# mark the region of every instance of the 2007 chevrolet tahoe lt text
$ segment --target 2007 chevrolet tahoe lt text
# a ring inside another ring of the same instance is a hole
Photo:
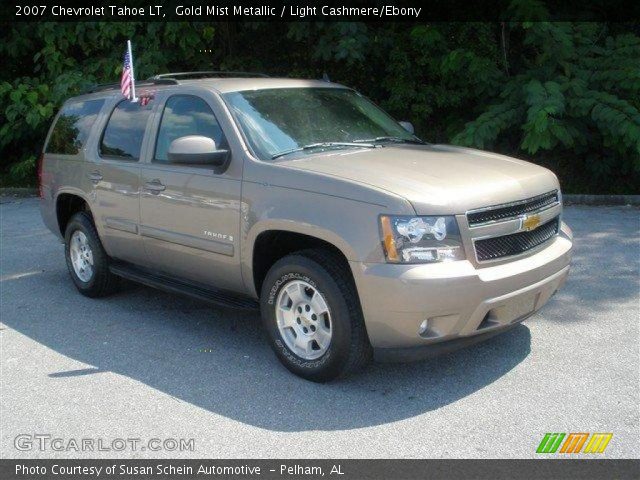
[[[409,123],[398,123],[353,89],[323,81],[198,74],[160,74],[138,88],[150,102],[124,100],[117,87],[103,87],[66,101],[50,130],[39,165],[41,208],[44,223],[64,241],[66,261],[73,282],[82,294],[95,298],[112,292],[119,277],[239,308],[258,307],[274,353],[289,370],[312,381],[326,381],[360,368],[373,358],[409,360],[479,341],[512,327],[541,308],[562,285],[568,274],[572,250],[572,232],[562,221],[562,200],[557,177],[547,169],[517,159],[471,149],[425,143],[415,136]]]

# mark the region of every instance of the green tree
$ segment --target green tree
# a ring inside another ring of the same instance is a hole
[[[552,168],[561,178],[565,191],[585,193],[637,193],[640,182],[640,91],[640,40],[637,26],[620,24],[549,22],[545,5],[536,0],[514,0],[508,12],[511,22],[411,23],[352,23],[328,22],[276,24],[265,22],[243,23],[30,23],[0,25],[0,53],[4,61],[0,76],[0,184],[35,184],[35,162],[53,117],[63,101],[93,84],[118,82],[126,40],[133,39],[137,79],[163,72],[197,70],[233,70],[256,71],[278,76],[321,78],[326,71],[331,80],[356,88],[384,107],[398,119],[412,121],[421,137],[432,142],[453,142],[526,158]]]
[[[522,46],[517,62],[513,62],[511,73],[500,82],[497,95],[478,104],[475,110],[481,113],[453,138],[453,142],[480,148],[492,148],[502,140],[531,156],[550,159],[551,165],[569,164],[571,169],[586,170],[595,184],[604,180],[616,170],[623,174],[637,175],[640,169],[640,38],[631,34],[608,35],[608,25],[589,23],[572,23],[527,22],[510,24],[511,34],[522,36]]]

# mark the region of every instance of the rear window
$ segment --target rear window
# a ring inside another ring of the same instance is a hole
[[[100,146],[100,155],[108,157],[113,157],[131,160],[135,160],[139,159],[142,144],[147,123],[152,108],[149,104],[142,106],[139,101],[135,103],[128,100],[124,100],[118,104],[113,111],[103,134]]]
[[[62,109],[53,130],[46,149],[46,153],[75,155],[82,149],[89,135],[91,129],[104,103],[104,99],[79,102],[67,103]]]

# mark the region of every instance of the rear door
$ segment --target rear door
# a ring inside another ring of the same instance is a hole
[[[93,158],[89,158],[86,175],[92,183],[95,208],[96,224],[106,251],[112,257],[138,264],[144,264],[146,258],[139,231],[140,158],[145,154],[143,146],[145,135],[151,125],[153,110],[153,102],[145,105],[127,100],[122,100],[115,103],[108,113],[108,118],[104,121],[100,136],[96,140]]]
[[[212,138],[221,149],[229,148],[224,122],[218,120],[225,115],[221,102],[211,91],[181,89],[179,94],[164,92],[156,120],[148,157],[142,166],[140,207],[141,219],[141,231],[149,265],[167,274],[199,283],[235,290],[243,290],[239,262],[239,239],[242,156],[233,154],[228,168],[223,173],[215,173],[213,167],[169,163],[167,153],[172,140],[189,135],[199,135]]]

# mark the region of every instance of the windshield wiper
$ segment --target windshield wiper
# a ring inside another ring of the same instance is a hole
[[[406,139],[401,137],[391,136],[381,136],[369,139],[355,140],[356,143],[362,142],[364,143],[381,142],[385,141],[399,143],[407,143],[425,145],[426,143],[418,139]]]
[[[345,147],[372,148],[376,148],[376,145],[365,141],[358,141],[356,142],[322,142],[314,143],[295,148],[277,153],[271,156],[271,159],[275,159],[282,156],[297,152],[302,151],[318,148]]]

